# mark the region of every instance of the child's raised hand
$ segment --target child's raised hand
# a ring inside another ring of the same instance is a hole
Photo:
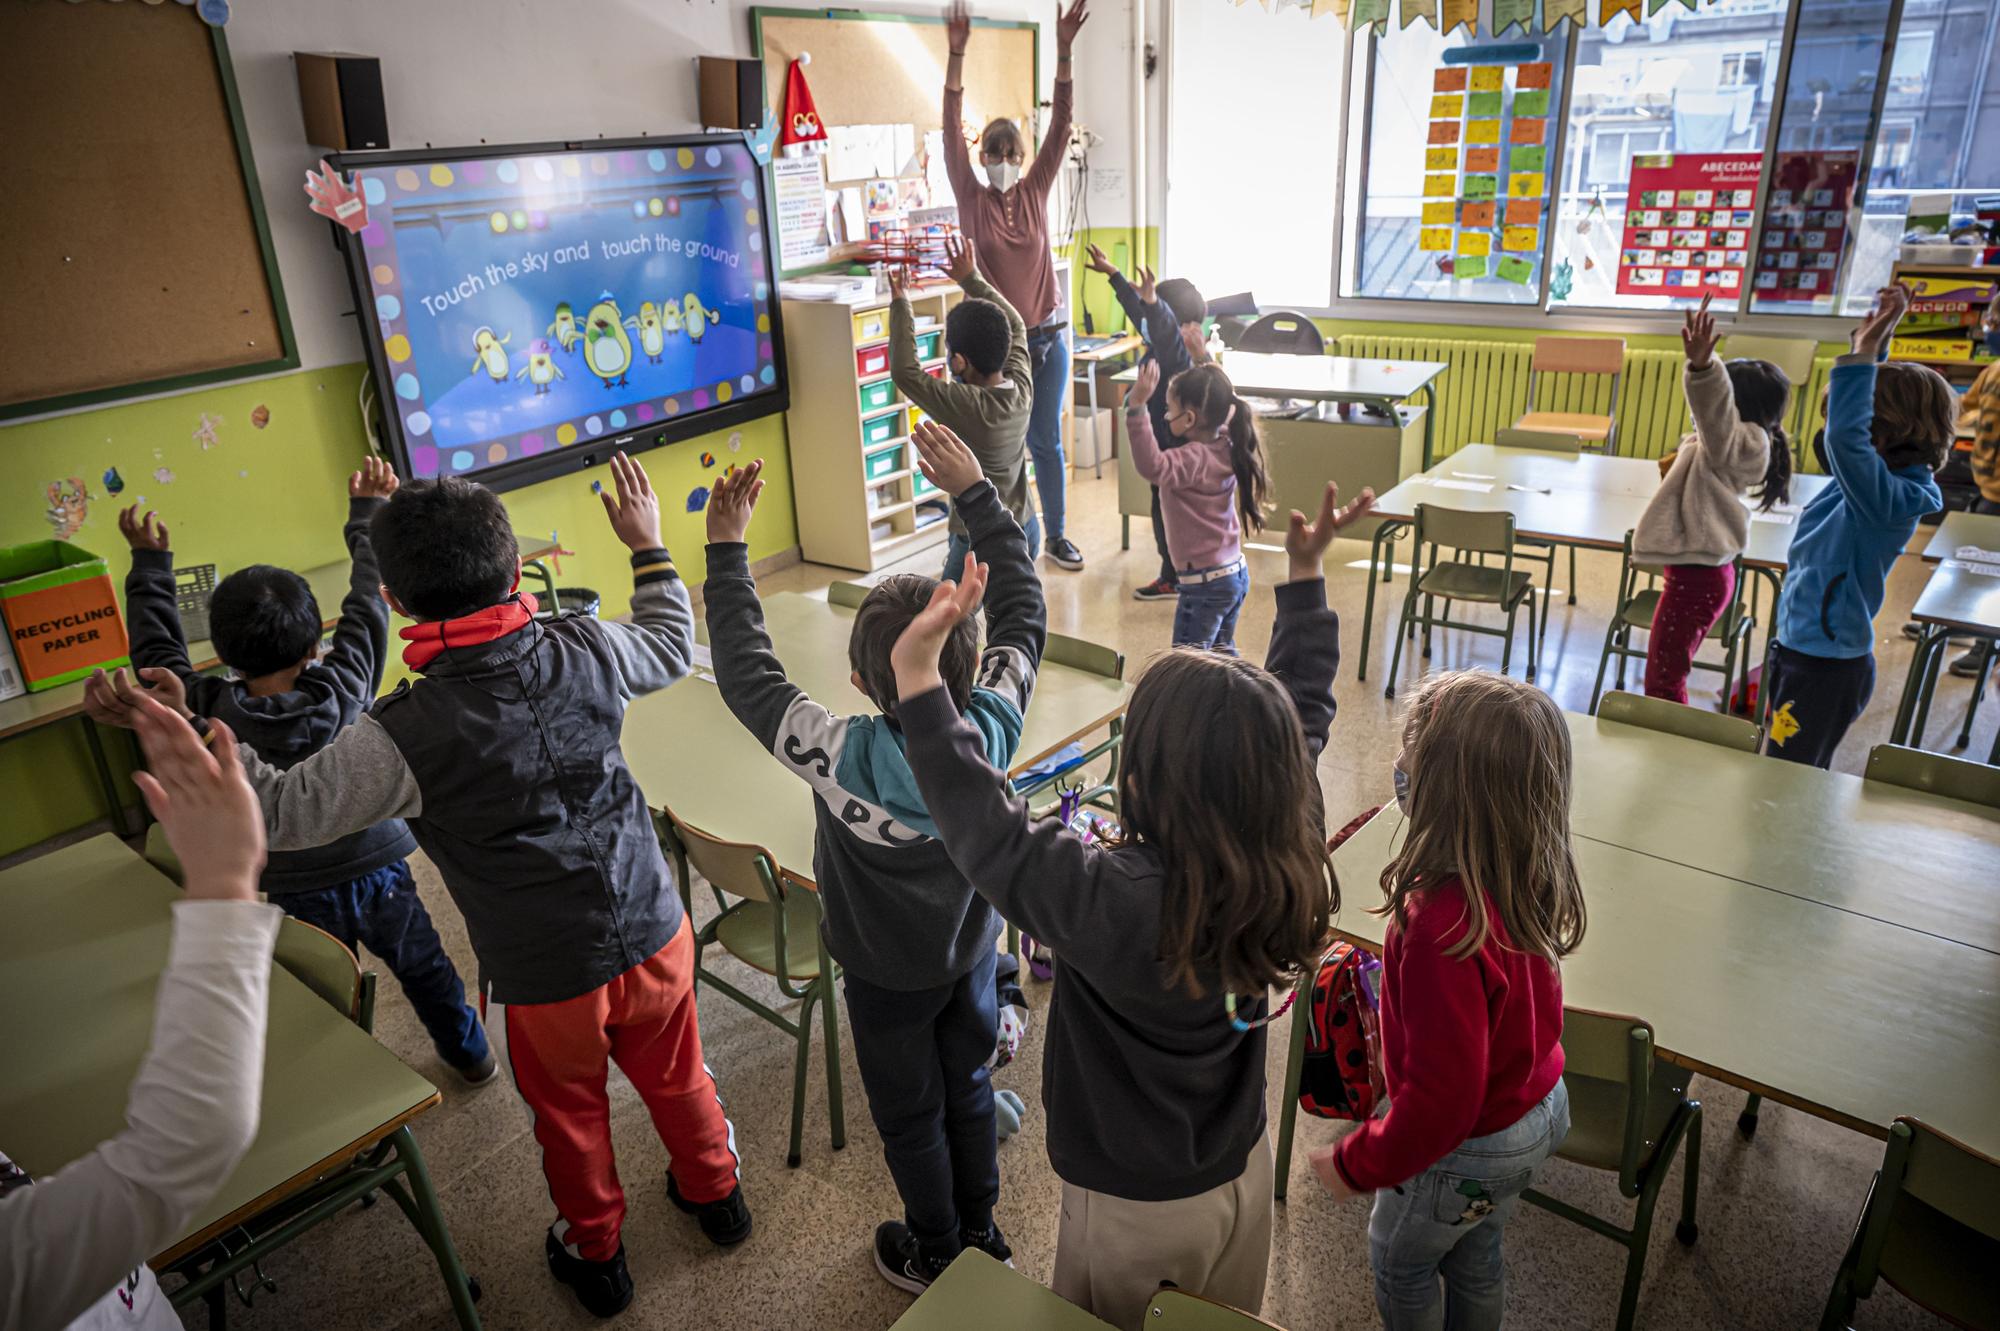
[[[1325,551],[1339,531],[1368,513],[1376,499],[1372,488],[1365,488],[1357,499],[1344,507],[1338,507],[1338,485],[1330,480],[1325,487],[1316,520],[1309,523],[1304,514],[1296,510],[1291,511],[1285,545],[1290,566],[1289,577],[1294,582],[1323,576],[1323,559]]]
[[[962,55],[966,48],[972,24],[972,17],[966,0],[952,0],[946,11],[945,23],[947,28],[948,48],[952,55]]]
[[[617,496],[599,487],[598,491],[615,535],[634,553],[661,547],[659,503],[644,469],[621,451],[614,454],[610,462]]]
[[[977,263],[976,249],[971,238],[963,235],[948,235],[944,242],[947,275],[956,283],[962,284],[975,274]]]
[[[1135,284],[1135,289],[1139,299],[1143,304],[1150,305],[1155,302],[1157,294],[1157,277],[1152,269],[1144,265],[1138,265],[1135,270],[1138,280]]]
[[[1713,292],[1704,292],[1697,308],[1685,314],[1682,337],[1689,368],[1696,370],[1706,369],[1712,362],[1714,351],[1719,341],[1715,318],[1709,313]]]
[[[1852,335],[1851,346],[1854,352],[1877,357],[1910,307],[1911,290],[1900,283],[1893,283],[1878,289],[1874,306]]]
[[[1137,371],[1134,383],[1128,392],[1127,405],[1128,410],[1135,410],[1148,403],[1159,385],[1161,373],[1157,359],[1148,356]]]
[[[984,476],[978,460],[952,431],[933,420],[926,419],[918,424],[912,434],[918,453],[918,463],[922,472],[938,489],[955,498],[979,482]]]
[[[943,684],[939,664],[943,645],[953,629],[980,607],[989,572],[974,554],[968,554],[960,582],[942,581],[936,586],[929,604],[906,627],[892,648],[891,655],[899,699],[908,699]]]
[[[890,264],[885,267],[889,290],[892,300],[902,300],[907,298],[908,274],[900,264]]]
[[[1059,7],[1057,26],[1058,57],[1069,55],[1073,48],[1073,42],[1088,18],[1087,0],[1077,0],[1065,11]]]
[[[102,724],[128,729],[135,729],[135,714],[141,702],[150,696],[184,718],[191,718],[192,714],[187,704],[185,684],[172,670],[155,667],[140,668],[137,673],[144,684],[135,683],[125,667],[118,667],[111,675],[97,668],[86,682],[84,709],[92,719]]]
[[[136,706],[133,725],[146,756],[147,770],[132,774],[149,810],[162,826],[181,864],[188,899],[254,901],[265,856],[265,827],[260,804],[243,771],[235,737],[225,724],[212,720],[212,745],[206,746],[189,723],[152,698],[144,698]]]
[[[370,457],[364,461],[363,468],[351,474],[348,483],[350,497],[357,499],[386,499],[396,492],[399,482],[392,467],[386,460]]]
[[[140,518],[139,504],[135,503],[120,511],[118,518],[118,528],[133,550],[144,549],[163,551],[170,550],[169,531],[165,524],[159,521],[154,510],[149,510]]]
[[[1119,269],[1096,244],[1089,244],[1087,248],[1087,266],[1090,270],[1108,277],[1116,277],[1119,273]]]
[[[760,476],[764,463],[760,458],[717,481],[712,490],[706,510],[707,538],[710,544],[737,543],[745,541],[756,503],[764,486]]]

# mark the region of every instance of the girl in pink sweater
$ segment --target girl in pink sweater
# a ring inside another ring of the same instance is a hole
[[[1146,405],[1159,386],[1159,364],[1148,358],[1126,400],[1127,426],[1136,472],[1159,489],[1169,555],[1177,571],[1180,590],[1171,645],[1210,649],[1235,655],[1235,625],[1250,582],[1241,546],[1243,524],[1261,531],[1269,484],[1254,414],[1219,366],[1206,363],[1180,373],[1166,386],[1167,422],[1181,446],[1162,451],[1153,433]]]

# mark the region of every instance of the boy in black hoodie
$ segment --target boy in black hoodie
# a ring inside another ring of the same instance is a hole
[[[382,684],[389,622],[367,523],[398,486],[389,464],[373,458],[349,479],[350,513],[343,531],[352,562],[351,580],[329,651],[319,654],[323,618],[311,589],[297,572],[257,564],[232,573],[215,588],[210,605],[211,640],[233,678],[199,674],[192,668],[177,608],[174,563],[167,526],[135,504],[120,513],[119,526],[133,552],[125,590],[134,667],[169,671],[185,685],[190,707],[199,715],[220,718],[268,764],[287,769],[326,746],[369,707]],[[498,1068],[486,1035],[464,995],[463,985],[415,888],[406,858],[417,846],[404,822],[391,818],[310,849],[271,852],[258,887],[285,912],[332,935],[357,954],[364,944],[396,977],[443,1060],[472,1085],[489,1081]]]

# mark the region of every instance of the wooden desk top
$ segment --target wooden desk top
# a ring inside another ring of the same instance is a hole
[[[1982,572],[1954,561],[1938,565],[1912,609],[1910,617],[1921,622],[1987,636],[2000,634],[2000,575]]]
[[[1989,551],[2000,552],[2000,514],[1978,514],[1962,511],[1955,511],[1946,514],[1936,528],[1921,555],[1922,560],[1934,563],[1954,556],[1961,546],[1973,546]]]
[[[45,1176],[122,1131],[129,1087],[150,1040],[157,982],[166,960],[175,885],[108,834],[0,872],[0,915],[6,922],[0,965],[0,1068],[0,1143],[28,1172]],[[434,1087],[283,970],[273,967],[259,1130],[249,1153],[179,1241],[154,1260],[171,1261],[238,1220],[311,1181],[328,1165],[380,1140],[440,1100]]]
[[[1450,367],[1446,363],[1401,361],[1331,355],[1291,355],[1226,351],[1219,360],[1240,395],[1331,401],[1396,402],[1425,389]],[[1136,368],[1114,376],[1114,382],[1133,382]]]
[[[1136,334],[1128,332],[1087,344],[1079,337],[1072,359],[1077,362],[1094,363],[1110,360],[1144,348],[1144,341]]]
[[[966,1249],[892,1326],[889,1331],[968,1331],[979,1326],[1005,1327],[1012,1331],[1103,1331],[1109,1325],[1058,1296],[1054,1292],[976,1249]]]
[[[713,680],[698,676],[633,702],[627,712],[622,743],[627,760],[652,808],[669,808],[683,821],[719,838],[764,845],[791,880],[813,883],[814,797],[804,782],[784,770],[727,709]],[[815,596],[783,592],[763,598],[767,629],[790,678],[818,703],[841,715],[874,709],[851,683],[847,647],[854,612]],[[1131,686],[1044,661],[1028,711],[1014,768],[1017,772],[1105,725],[1124,710]]]

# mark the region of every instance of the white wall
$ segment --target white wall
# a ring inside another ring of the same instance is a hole
[[[683,133],[698,128],[692,58],[697,54],[751,56],[748,0],[569,0],[561,4],[504,0],[257,0],[238,5],[226,32],[303,362],[308,368],[359,360],[361,353],[342,267],[325,222],[308,211],[302,176],[319,155],[304,139],[291,51],[356,51],[381,57],[391,144],[403,148]],[[1127,170],[1129,11],[1117,0],[1103,0],[1077,45],[1078,117],[1106,138],[1095,160]],[[1042,70],[1053,80],[1054,0],[982,0],[975,9],[981,17],[1034,20],[1042,24]],[[1125,200],[1094,198],[1093,223],[1126,225]],[[942,7],[889,0],[870,9],[933,14]]]

